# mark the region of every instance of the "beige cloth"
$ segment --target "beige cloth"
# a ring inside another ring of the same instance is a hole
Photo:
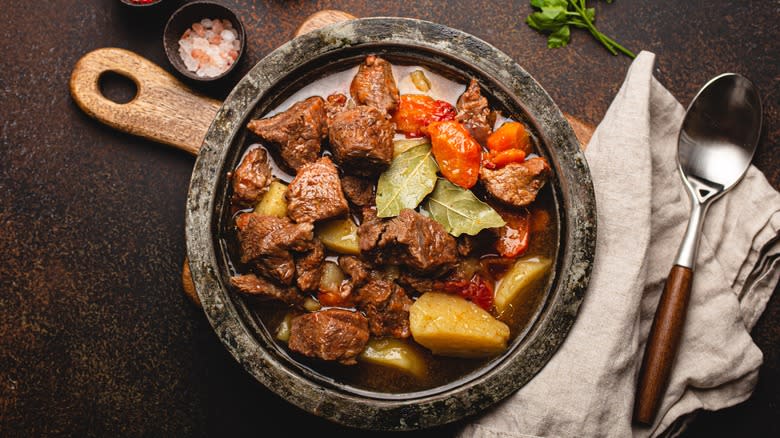
[[[748,334],[763,310],[780,276],[780,196],[757,169],[751,166],[743,182],[711,206],[706,218],[683,337],[674,369],[655,424],[648,429],[631,425],[631,418],[639,366],[655,309],[687,224],[689,201],[675,165],[677,135],[685,109],[652,75],[655,55],[644,51],[634,61],[621,88],[585,151],[594,182],[598,214],[598,239],[592,278],[578,317],[563,345],[541,372],[522,389],[462,430],[461,437],[592,436],[627,437],[659,436],[680,417],[700,409],[715,410],[734,405],[748,398],[755,385],[763,356]]]

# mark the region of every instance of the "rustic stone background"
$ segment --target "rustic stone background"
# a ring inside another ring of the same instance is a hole
[[[164,56],[161,35],[165,20],[181,1],[165,0],[161,6],[141,11],[127,9],[118,0],[3,2],[0,13],[3,54],[0,64],[0,357],[0,436],[72,435],[240,435],[315,431],[360,436],[293,408],[256,383],[225,351],[203,315],[181,294],[180,269],[185,252],[183,222],[186,191],[194,159],[184,153],[110,130],[81,113],[69,96],[67,85],[73,64],[89,50],[110,45],[130,49],[173,71]],[[611,56],[584,32],[574,32],[569,48],[547,51],[544,39],[522,22],[531,9],[527,1],[275,1],[224,1],[243,13],[249,48],[236,74],[220,85],[203,90],[217,98],[224,97],[238,78],[263,56],[284,42],[307,15],[324,8],[342,9],[359,16],[405,16],[431,20],[470,32],[503,50],[525,67],[549,92],[562,109],[592,124],[598,123],[621,82],[630,59]],[[763,95],[766,115],[762,141],[754,161],[776,188],[780,188],[780,157],[777,153],[779,126],[780,5],[777,1],[623,0],[596,5],[599,28],[633,50],[651,50],[658,55],[656,76],[686,105],[703,82],[724,71],[742,72],[755,81]],[[780,299],[776,293],[752,334],[765,356],[757,389],[749,401],[717,413],[701,413],[684,436],[779,436],[780,427]],[[111,98],[129,100],[134,92],[123,81],[109,78],[104,87]],[[446,435],[453,426],[432,431]]]

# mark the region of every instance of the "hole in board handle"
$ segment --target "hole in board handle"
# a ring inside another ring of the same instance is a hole
[[[137,96],[138,88],[137,84],[131,79],[123,75],[113,71],[106,71],[101,74],[98,79],[98,86],[102,95],[108,99],[118,104],[126,104],[132,101]]]

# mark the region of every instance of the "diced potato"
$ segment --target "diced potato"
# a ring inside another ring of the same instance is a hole
[[[320,281],[319,290],[329,293],[338,293],[341,285],[345,278],[345,274],[344,273],[338,264],[332,261],[327,261],[323,263]]]
[[[394,368],[410,374],[418,378],[423,378],[427,373],[425,361],[420,352],[413,346],[403,341],[393,338],[389,338],[379,339],[373,338],[368,341],[366,348],[358,357],[361,361]]]
[[[268,190],[256,206],[254,211],[257,213],[268,216],[273,216],[281,218],[286,217],[287,213],[287,204],[286,195],[287,187],[284,183],[274,180],[270,185]]]
[[[545,257],[533,256],[527,256],[517,260],[500,281],[496,289],[494,303],[497,314],[500,315],[509,308],[511,304],[525,299],[528,292],[531,292],[533,287],[537,281],[544,277],[550,268],[551,264],[551,260]]]
[[[438,355],[471,358],[492,356],[500,353],[506,349],[510,333],[509,327],[475,304],[455,295],[432,292],[428,292],[419,297],[410,308],[410,330],[415,341]]]
[[[393,156],[394,158],[412,148],[424,144],[431,142],[426,138],[416,138],[414,139],[405,139],[395,140],[393,143]]]
[[[293,317],[293,313],[287,313],[284,318],[277,328],[276,333],[276,339],[283,342],[287,342],[289,340],[291,323]]]
[[[303,305],[304,309],[305,309],[310,312],[315,312],[321,309],[322,307],[320,303],[316,300],[310,297],[307,297],[304,301]]]
[[[410,75],[412,81],[416,88],[420,91],[425,92],[429,91],[431,87],[431,83],[422,70],[414,70]]]
[[[325,222],[316,227],[315,234],[322,242],[327,249],[343,254],[356,255],[360,254],[357,231],[358,227],[350,218],[345,219],[338,219]]]

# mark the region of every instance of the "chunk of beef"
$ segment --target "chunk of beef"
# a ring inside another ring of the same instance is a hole
[[[551,169],[545,159],[540,157],[535,157],[520,163],[511,163],[502,168],[493,170],[483,167],[480,171],[480,180],[490,195],[507,204],[517,207],[525,206],[534,201],[539,191],[543,186],[551,173]]]
[[[384,221],[377,219],[361,223],[358,232],[360,251],[371,261],[376,264],[404,265],[419,273],[434,274],[444,272],[450,269],[457,259],[457,252],[455,239],[447,233],[439,223],[410,209],[404,209],[397,217]]]
[[[323,157],[315,162],[302,166],[293,181],[289,184],[287,193],[288,207],[288,216],[296,222],[300,223],[316,221],[344,215],[348,212],[348,205],[343,193],[337,169],[328,157]]]
[[[372,276],[372,267],[367,263],[355,256],[339,256],[338,263],[342,270],[349,278],[340,285],[339,294],[342,298],[352,297],[355,289],[363,285]]]
[[[241,262],[252,265],[257,271],[270,278],[275,279],[282,284],[291,285],[295,274],[295,265],[291,251],[306,251],[311,248],[313,236],[313,223],[292,224],[287,218],[280,218],[251,213],[245,213],[236,218],[237,234],[240,248]]]
[[[344,175],[341,180],[342,188],[348,200],[353,204],[359,207],[367,207],[375,204],[374,184],[373,180],[349,175]]]
[[[409,321],[409,309],[413,301],[408,297],[403,289],[392,281],[381,279],[373,279],[359,289],[356,300],[358,308],[365,313],[368,319],[370,332],[376,336],[392,336],[398,338],[408,338],[410,334]]]
[[[254,274],[247,274],[245,275],[235,276],[230,278],[230,282],[240,293],[251,296],[260,298],[276,300],[287,304],[299,306],[303,304],[304,298],[295,287],[281,287]]]
[[[418,294],[435,291],[441,291],[442,281],[438,279],[427,276],[419,276],[409,272],[401,272],[396,281],[407,290],[415,292]]]
[[[457,113],[456,120],[462,123],[476,140],[484,146],[495,122],[496,116],[494,112],[490,109],[486,98],[481,95],[480,87],[476,79],[472,78],[467,88],[459,98],[456,104]]]
[[[341,166],[345,173],[363,176],[371,176],[380,173],[388,167],[393,157],[393,137],[395,133],[394,126],[380,111],[375,108],[367,106],[359,106],[338,113],[330,120],[329,131],[330,145],[336,162]]]
[[[288,167],[297,171],[303,164],[314,162],[319,156],[322,140],[327,136],[327,125],[324,100],[317,95],[295,104],[287,110],[271,117],[259,120],[251,120],[246,127],[262,140],[280,149],[281,158]]]
[[[359,286],[366,282],[371,274],[372,267],[367,263],[355,256],[338,256],[338,263],[344,273],[347,274],[354,283]]]
[[[377,219],[377,214],[375,206],[372,206],[368,207],[364,207],[360,209],[361,223],[366,222]]]
[[[391,65],[383,59],[374,55],[369,55],[359,67],[358,71],[351,84],[350,88],[350,92],[353,98],[358,104],[371,106],[385,113],[391,113],[396,110],[400,99],[398,89],[392,71]]]
[[[266,191],[272,180],[272,176],[266,151],[258,147],[248,152],[244,157],[242,161],[232,174],[233,202],[242,205],[252,205],[259,201],[262,196]]]
[[[322,265],[325,258],[325,248],[321,241],[315,238],[312,244],[312,248],[308,251],[300,256],[295,258],[296,274],[296,282],[299,289],[305,292],[312,292],[317,290],[319,286],[322,269]]]
[[[328,122],[337,114],[341,112],[347,108],[347,98],[344,94],[338,93],[327,96],[325,103],[325,109]]]
[[[346,365],[355,364],[355,359],[365,347],[369,337],[368,321],[361,313],[340,309],[327,309],[316,312],[305,314],[292,319],[288,344],[290,349],[306,356],[326,360],[336,360]]]

